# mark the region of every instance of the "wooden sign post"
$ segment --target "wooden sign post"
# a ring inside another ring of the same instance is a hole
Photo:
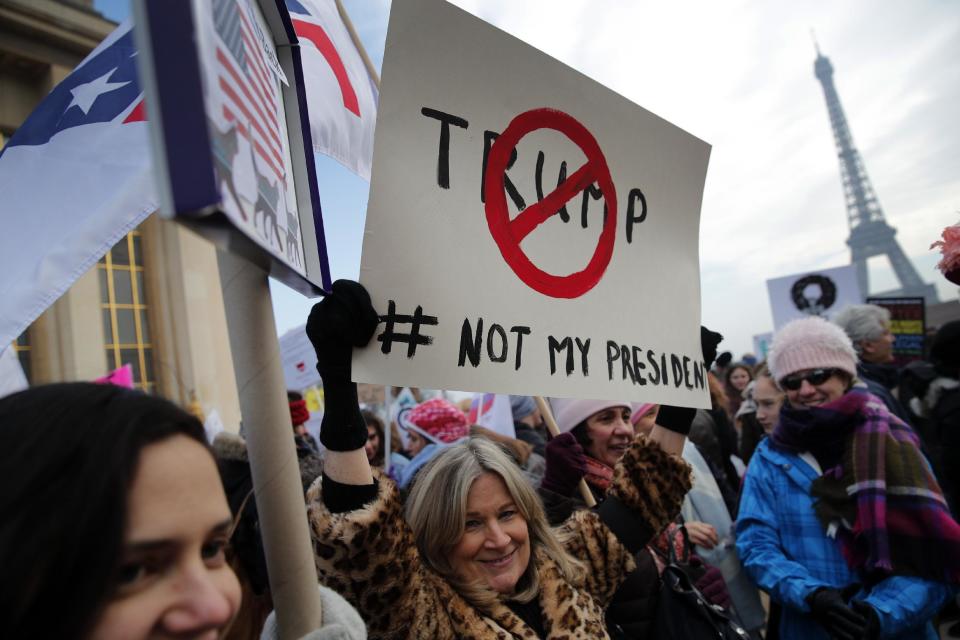
[[[315,566],[281,363],[267,276],[260,268],[227,252],[218,252],[218,261],[242,418],[244,423],[264,550],[281,638],[299,638],[322,626],[322,612],[317,589],[318,579]]]
[[[560,431],[549,406],[545,399],[541,396],[534,396],[534,399],[542,415],[548,430],[552,437],[556,437],[560,435]],[[595,499],[585,480],[581,478],[578,487],[582,497],[587,506],[592,508],[597,504]]]

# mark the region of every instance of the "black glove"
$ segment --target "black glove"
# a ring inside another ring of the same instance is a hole
[[[859,640],[864,637],[867,627],[867,621],[865,617],[846,604],[841,595],[836,589],[828,588],[820,588],[806,598],[811,610],[811,615],[832,637],[841,640]]]
[[[880,636],[881,627],[879,616],[875,609],[865,602],[856,600],[851,602],[851,606],[853,610],[863,616],[866,620],[866,627],[863,636],[864,640],[877,640]]]
[[[684,435],[689,434],[693,420],[696,414],[696,409],[684,407],[678,407],[667,405],[661,405],[655,423],[665,429]],[[701,348],[705,366],[708,371],[717,355],[717,347],[724,337],[720,334],[701,326]]]
[[[704,361],[705,367],[708,371],[712,366],[717,357],[717,348],[719,344],[723,339],[722,335],[716,332],[712,331],[701,325],[700,329],[701,337],[701,344],[702,354]]]
[[[334,451],[350,451],[363,448],[367,439],[366,423],[359,411],[356,383],[351,382],[351,361],[353,348],[365,346],[372,336],[380,320],[373,307],[368,293],[359,283],[340,279],[333,284],[331,293],[313,307],[307,322],[306,333],[314,347],[318,361],[317,369],[323,380],[325,405],[320,436],[321,443],[328,449]]]
[[[545,473],[541,482],[541,488],[568,497],[573,496],[579,482],[587,472],[587,462],[583,448],[572,434],[567,432],[554,437],[547,443],[545,451],[546,466]]]
[[[654,424],[670,431],[683,435],[689,434],[693,420],[696,414],[696,409],[687,407],[678,407],[670,405],[661,405]]]

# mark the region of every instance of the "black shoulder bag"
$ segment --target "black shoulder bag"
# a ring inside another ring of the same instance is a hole
[[[681,527],[684,543],[684,552],[685,558],[681,561],[677,559],[673,540],[669,540],[667,559],[667,563],[661,575],[661,589],[655,624],[657,638],[681,638],[693,640],[749,640],[749,634],[741,627],[720,607],[712,604],[694,585],[688,572],[693,567],[689,567],[690,543],[685,527]]]

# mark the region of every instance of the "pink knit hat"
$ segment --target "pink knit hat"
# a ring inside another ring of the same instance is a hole
[[[632,403],[631,424],[636,425],[639,421],[652,407],[657,406],[655,403]]]
[[[580,423],[595,413],[611,407],[625,407],[630,408],[631,404],[627,402],[618,402],[599,400],[590,400],[550,398],[550,405],[560,432],[569,432]]]
[[[469,426],[466,417],[462,411],[451,403],[441,398],[434,398],[420,404],[407,411],[401,413],[398,417],[401,426],[409,430],[414,430],[432,442],[439,443],[451,443],[465,437],[469,434]]]
[[[780,329],[773,338],[768,363],[773,378],[778,381],[791,374],[804,370],[822,368],[831,368],[840,369],[855,378],[857,356],[849,337],[839,326],[819,317],[809,317],[791,321]]]

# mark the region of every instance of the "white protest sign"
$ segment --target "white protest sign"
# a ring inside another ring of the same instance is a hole
[[[753,335],[753,343],[754,353],[758,361],[765,361],[769,355],[770,345],[772,344],[773,334],[772,332],[766,332],[764,333]]]
[[[709,145],[517,39],[441,0],[412,0],[393,4],[387,40],[370,195],[360,276],[383,320],[370,347],[355,352],[353,370],[356,380],[397,385],[584,398],[647,401],[698,407],[709,406],[699,335],[700,311],[698,229]]]
[[[134,0],[133,5],[139,72],[150,117],[154,175],[161,201],[160,214],[179,220],[225,249],[270,270],[270,274],[309,296],[330,285],[315,171],[311,150],[305,88],[296,35],[284,4],[269,0],[194,0],[172,3],[162,0]]]
[[[317,368],[317,359],[313,347],[306,334],[305,324],[288,331],[279,338],[280,355],[287,390],[302,391],[310,387],[322,384]]]
[[[849,304],[861,304],[863,300],[857,279],[855,266],[848,265],[840,267],[800,273],[768,280],[767,285],[774,323],[775,331],[791,320],[812,315],[829,319]]]

